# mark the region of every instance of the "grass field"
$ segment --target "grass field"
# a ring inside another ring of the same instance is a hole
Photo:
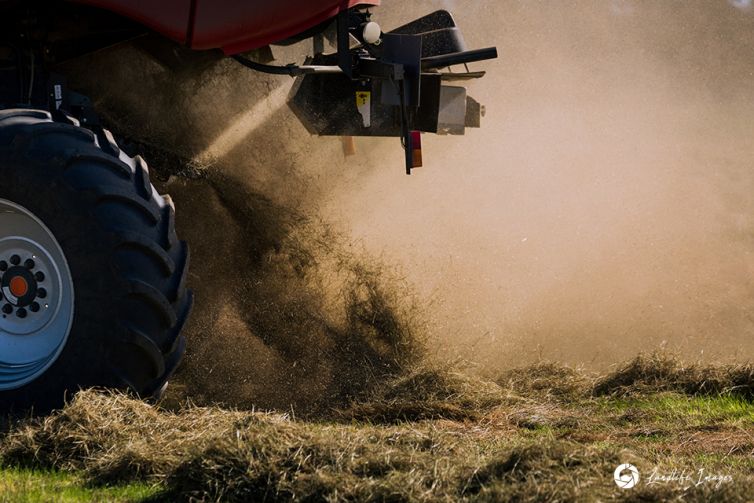
[[[446,370],[424,368],[385,384],[370,397],[318,419],[298,420],[286,415],[192,407],[154,407],[123,396],[90,392],[80,393],[65,410],[44,419],[25,419],[8,426],[0,446],[4,467],[0,473],[0,498],[4,501],[169,501],[193,499],[200,501],[529,501],[750,501],[754,484],[754,369],[750,366],[701,368],[654,356],[636,359],[612,374],[595,379],[564,367],[546,364],[517,370],[487,381]],[[613,471],[621,463],[635,464],[642,478],[633,489],[619,489],[613,480]]]
[[[144,501],[159,493],[160,489],[158,486],[136,483],[111,487],[86,487],[85,481],[78,475],[46,470],[37,470],[13,468],[2,468],[0,472],[0,502],[34,503],[59,502],[88,502],[92,501],[115,502]]]

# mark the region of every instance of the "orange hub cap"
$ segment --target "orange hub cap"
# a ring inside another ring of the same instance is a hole
[[[10,280],[9,287],[10,292],[16,297],[20,298],[26,295],[29,290],[29,286],[26,280],[20,276],[16,276]]]

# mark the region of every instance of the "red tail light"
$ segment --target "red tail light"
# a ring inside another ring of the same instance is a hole
[[[412,163],[412,168],[423,167],[422,149],[421,136],[421,131],[412,131],[410,134],[411,139]]]

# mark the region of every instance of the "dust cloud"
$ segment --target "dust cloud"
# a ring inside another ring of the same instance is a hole
[[[380,249],[402,264],[422,295],[433,298],[437,351],[458,355],[491,368],[546,358],[599,369],[640,352],[664,349],[707,360],[749,359],[754,353],[753,204],[754,14],[745,2],[707,1],[685,2],[613,1],[536,1],[456,2],[424,1],[397,10],[406,17],[442,7],[451,7],[471,47],[498,46],[501,56],[495,63],[482,65],[490,74],[469,89],[488,108],[482,129],[461,138],[426,138],[425,168],[412,179],[400,178],[398,155],[378,167],[363,154],[354,177],[345,177],[329,197],[328,214],[349,226],[372,249]],[[397,2],[386,0],[381,12],[392,19]]]
[[[198,301],[188,330],[189,352],[178,377],[188,395],[237,405],[314,410],[366,387],[370,378],[398,371],[421,352],[419,340],[427,332],[430,352],[442,359],[464,358],[485,371],[547,359],[599,369],[643,351],[664,348],[705,360],[749,359],[754,348],[754,205],[753,134],[754,100],[754,15],[745,2],[539,1],[383,1],[376,18],[387,28],[439,8],[452,8],[470,47],[499,46],[500,60],[482,64],[489,76],[468,88],[487,108],[483,128],[461,137],[425,137],[425,168],[406,178],[398,140],[358,139],[358,155],[346,158],[339,139],[310,137],[284,104],[291,79],[257,75],[225,59],[199,72],[169,72],[133,47],[117,47],[76,64],[88,71],[73,84],[90,95],[108,123],[150,157],[161,190],[172,194],[177,204],[179,233],[192,244],[191,282]],[[274,49],[282,64],[303,57],[307,46]]]

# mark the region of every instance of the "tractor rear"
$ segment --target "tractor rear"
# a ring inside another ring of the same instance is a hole
[[[462,134],[466,127],[479,127],[484,109],[458,84],[485,75],[468,69],[470,63],[496,57],[495,48],[469,51],[451,15],[442,10],[387,32],[373,20],[371,8],[380,2],[287,0],[278,2],[183,0],[150,3],[125,0],[89,0],[80,2],[0,0],[0,409],[53,409],[77,389],[95,386],[127,390],[146,398],[159,396],[181,360],[186,344],[182,332],[194,299],[186,284],[190,250],[175,234],[175,208],[169,196],[159,194],[150,183],[148,166],[141,157],[126,154],[101,122],[89,99],[68,87],[63,63],[116,44],[137,43],[164,66],[179,69],[230,56],[253,71],[289,75],[297,80],[288,103],[309,131],[317,135],[397,137],[404,148],[406,173],[421,165],[421,133]],[[270,45],[309,40],[312,56],[296,65],[274,62]],[[449,69],[462,64],[460,73]]]

